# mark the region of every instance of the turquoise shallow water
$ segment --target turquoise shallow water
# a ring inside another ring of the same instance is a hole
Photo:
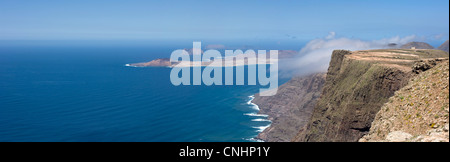
[[[143,47],[135,46],[33,46],[21,45],[19,46],[0,46],[0,141],[162,141],[166,142],[181,141],[249,141],[258,134],[262,127],[266,126],[271,123],[260,119],[265,117],[247,115],[257,112],[254,105],[248,103],[250,96],[260,89],[256,86],[173,86],[169,81],[170,68],[136,68],[123,66],[128,63],[147,61],[161,57],[167,57],[177,47],[169,46],[147,46]]]

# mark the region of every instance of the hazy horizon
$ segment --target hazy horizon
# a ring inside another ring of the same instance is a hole
[[[130,1],[124,2],[100,1],[50,1],[24,1],[1,0],[0,5],[0,40],[96,40],[100,41],[115,40],[135,41],[140,40],[164,40],[209,41],[213,42],[243,40],[264,42],[271,41],[279,44],[304,42],[326,36],[329,31],[337,33],[336,37],[345,37],[366,40],[376,40],[398,36],[403,37],[413,35],[417,36],[418,40],[429,42],[435,45],[448,39],[449,23],[449,1],[441,0],[431,2],[414,0],[389,1],[385,0],[371,1],[353,1],[337,2],[329,0],[311,1],[206,1]]]

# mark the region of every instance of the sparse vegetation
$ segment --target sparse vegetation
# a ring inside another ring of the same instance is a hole
[[[386,140],[386,136],[392,131],[401,131],[412,135],[414,138],[409,139],[408,141],[449,141],[448,132],[449,100],[449,62],[445,61],[437,66],[423,73],[411,80],[409,84],[400,90],[396,92],[396,96],[397,100],[393,100],[387,103],[383,106],[385,111],[380,111],[372,124],[371,130],[368,135],[363,138],[375,141],[381,141]],[[388,107],[396,107],[396,110],[389,110]],[[447,128],[447,132],[443,131],[445,126]],[[372,132],[376,129],[376,133]],[[426,132],[435,132],[433,133],[428,133]],[[406,99],[407,103],[404,102]]]

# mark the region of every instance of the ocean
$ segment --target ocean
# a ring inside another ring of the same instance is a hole
[[[252,95],[259,91],[260,86],[172,86],[169,76],[171,68],[153,67],[140,68],[123,66],[129,63],[144,62],[163,57],[168,57],[173,50],[183,48],[177,45],[124,45],[108,44],[90,45],[80,44],[76,45],[64,44],[53,45],[49,44],[10,44],[3,42],[0,46],[0,141],[79,141],[88,142],[92,141],[107,142],[125,141],[168,142],[253,142],[256,135],[270,124],[265,115],[255,115],[258,111],[258,106],[251,103]]]

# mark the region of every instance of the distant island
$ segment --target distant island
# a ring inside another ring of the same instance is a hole
[[[158,58],[160,59],[156,59],[148,62],[138,63],[126,64],[126,66],[141,67],[171,67],[172,65],[172,63],[171,63],[169,58]]]
[[[175,62],[171,62],[169,58],[158,58],[148,62],[134,63],[127,64],[124,66],[139,67],[173,67],[177,65],[185,67],[189,67],[193,66],[193,62],[192,61],[188,62],[183,62],[179,61]],[[298,51],[290,50],[279,50],[278,53],[278,59],[286,59],[293,58],[298,55]],[[199,65],[202,66],[206,66],[211,65],[212,61],[204,61]],[[271,59],[266,59],[268,60],[265,62],[257,62],[257,64],[266,64],[270,63]],[[192,55],[192,49],[183,49],[187,51],[189,55]],[[225,58],[220,58],[220,59],[224,64],[225,62],[226,61],[230,61]],[[233,63],[232,66],[242,66],[239,64]],[[243,66],[244,65],[248,65],[248,62],[244,62]],[[279,61],[277,60],[276,60],[272,59],[272,61]],[[249,58],[252,59],[256,59],[254,58]],[[200,52],[203,53],[203,51]]]

